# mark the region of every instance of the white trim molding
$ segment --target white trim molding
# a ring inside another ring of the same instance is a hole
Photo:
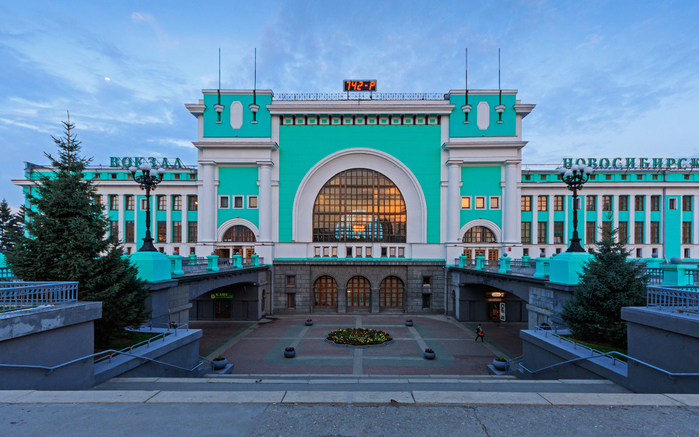
[[[299,185],[294,199],[292,217],[292,237],[294,242],[312,242],[312,213],[315,200],[322,187],[333,177],[342,171],[354,168],[364,168],[380,172],[388,178],[398,187],[405,201],[407,213],[407,243],[426,243],[426,225],[427,210],[425,197],[418,180],[408,167],[394,157],[384,152],[378,150],[365,148],[353,148],[339,151],[324,158],[310,169]]]
[[[259,240],[259,231],[258,227],[254,225],[251,221],[245,219],[239,218],[234,218],[226,221],[218,228],[217,233],[217,242],[222,243],[224,234],[229,228],[233,226],[242,225],[250,229],[254,233],[256,240]]]
[[[491,230],[495,236],[497,244],[502,242],[502,229],[493,222],[489,220],[481,219],[475,219],[468,222],[460,229],[459,234],[459,241],[463,241],[463,238],[467,230],[475,226],[483,226]]]

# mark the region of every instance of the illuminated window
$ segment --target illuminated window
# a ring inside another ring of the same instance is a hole
[[[336,307],[337,305],[338,294],[336,281],[331,276],[322,276],[315,281],[314,288],[314,307]]]
[[[258,207],[258,197],[256,196],[248,196],[248,208],[253,209],[257,209]]]
[[[109,202],[110,210],[115,211],[119,209],[119,196],[117,195],[110,195],[109,198]]]
[[[366,278],[359,276],[355,276],[348,281],[347,288],[347,297],[346,301],[348,307],[369,307],[371,303],[371,291],[369,282]]]
[[[180,211],[182,208],[182,196],[180,195],[175,195],[172,197],[173,211]]]
[[[248,228],[242,225],[237,225],[229,228],[224,235],[222,241],[225,242],[256,242],[255,237],[253,232]]]
[[[462,209],[471,209],[471,197],[469,196],[465,196],[461,198],[461,205]]]
[[[531,196],[522,196],[521,199],[521,211],[531,211]]]
[[[196,195],[191,195],[189,196],[188,197],[188,211],[197,211],[198,209],[198,199]]]
[[[548,209],[548,196],[538,196],[538,211],[547,211]]]
[[[496,243],[496,238],[492,231],[486,227],[482,226],[474,226],[466,231],[463,238],[463,243]]]
[[[500,197],[496,196],[491,196],[490,199],[490,209],[500,209]]]
[[[131,195],[126,195],[125,198],[125,210],[134,210],[135,206],[135,196]]]
[[[557,196],[554,196],[554,211],[563,211],[564,209],[564,196],[559,195],[555,195]]]
[[[380,283],[379,302],[380,307],[403,307],[403,302],[404,286],[402,280],[394,276],[388,276]]]
[[[381,173],[366,169],[350,169],[337,174],[324,185],[315,200],[313,211],[313,242],[324,242],[347,241],[352,242],[373,241],[405,243],[407,234],[407,214],[404,200],[400,191],[393,182]]]
[[[485,207],[485,197],[481,197],[479,196],[475,198],[475,208],[478,209],[484,209]]]
[[[547,244],[548,242],[548,231],[547,222],[538,222],[538,231],[537,240],[538,244]]]
[[[157,240],[156,242],[162,243],[166,242],[166,222],[164,221],[158,221],[157,224]]]
[[[157,196],[157,210],[161,211],[165,211],[166,209],[166,196],[160,195],[161,196]]]
[[[521,223],[521,243],[524,244],[531,244],[531,222],[527,222],[523,221]]]

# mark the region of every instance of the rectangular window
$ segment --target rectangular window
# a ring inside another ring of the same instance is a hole
[[[531,222],[526,222],[522,221],[521,224],[521,243],[524,244],[531,244]]]
[[[684,195],[686,196],[682,196],[682,210],[685,211],[692,211],[692,197],[690,196]]]
[[[193,242],[197,242],[198,236],[197,225],[197,221],[189,221],[188,224],[188,242],[193,243]]]
[[[180,195],[174,195],[172,198],[173,211],[181,211],[182,207],[182,196]]]
[[[427,287],[431,286],[431,276],[423,276],[423,287]]]
[[[119,196],[117,195],[110,195],[109,198],[109,202],[110,210],[115,211],[119,210]]]
[[[157,196],[157,210],[160,211],[166,211],[167,208],[166,203],[166,196],[162,195],[158,195],[160,196]]]
[[[598,196],[591,196],[589,195],[585,197],[586,201],[586,210],[589,211],[596,211],[596,197]]]
[[[198,209],[198,200],[197,195],[189,195],[188,198],[188,211],[197,211]]]
[[[173,173],[173,177],[175,180],[179,180],[181,177],[182,176],[178,173],[175,173],[174,175]]]
[[[329,257],[329,247],[323,247],[323,256],[325,257]]]
[[[101,178],[101,174],[99,173],[95,173],[93,179],[99,179]]]
[[[192,180],[196,180],[196,174],[192,173],[189,174],[189,179]]]
[[[531,175],[527,174],[528,175],[524,175],[525,182],[526,181],[530,181],[531,179]]]
[[[125,238],[124,242],[131,243],[135,242],[135,232],[134,221],[125,221]]]
[[[337,256],[337,248],[335,245],[333,248],[332,246],[331,254],[332,254],[331,256],[336,258]],[[370,249],[369,247],[368,249]]]
[[[644,230],[645,230],[643,221],[636,221],[634,224],[634,244],[644,244]]]
[[[172,242],[177,243],[181,243],[182,241],[182,226],[181,221],[173,221],[172,224]]]
[[[229,207],[229,196],[219,196],[219,208],[224,209],[228,209]]]
[[[97,206],[98,205],[102,203],[102,196],[100,195],[95,195],[94,198],[94,202]]]
[[[689,248],[685,248],[684,251],[684,258],[690,258],[690,250]]]
[[[538,211],[547,211],[548,209],[548,196],[538,196]]]
[[[642,195],[636,195],[635,198],[635,211],[644,211],[644,198],[646,198]]]
[[[142,211],[146,211],[148,208],[148,200],[146,198],[142,198],[144,199],[141,199],[141,209]]]
[[[399,257],[403,258],[405,255],[405,248],[403,247],[398,247],[398,257]]]
[[[431,294],[423,294],[422,297],[422,308],[424,309],[428,309],[430,308]]]
[[[538,222],[538,229],[537,242],[540,244],[546,244],[548,243],[547,238],[547,222]]]
[[[603,198],[603,211],[612,211],[612,200],[613,196],[609,195],[604,195]]]
[[[469,196],[463,196],[461,199],[461,208],[464,209],[471,209],[471,197]]]
[[[651,224],[651,244],[660,244],[659,233],[660,225],[659,227],[660,222],[658,221],[652,221]]]
[[[243,208],[243,196],[235,196],[234,199],[234,208],[239,208],[237,209]]]
[[[628,179],[628,175],[621,175],[621,180],[624,181]]]
[[[619,221],[618,236],[618,241],[626,243],[628,242],[628,222],[626,221]]]
[[[296,308],[295,307],[295,294],[291,293],[288,293],[287,296],[287,308],[292,309]]]
[[[371,258],[372,256],[372,247],[366,247],[365,250],[365,255],[367,258]]]
[[[596,242],[596,222],[594,221],[587,221],[586,224],[586,230],[585,241],[587,244],[591,244],[595,242]]]
[[[547,175],[542,175],[544,174],[540,175],[540,180],[544,181],[547,180]]]
[[[135,209],[135,196],[131,195],[126,195],[124,199],[125,201],[125,210],[127,210],[131,211]]]
[[[628,211],[628,196],[626,195],[621,195],[623,196],[619,196],[619,211]]]
[[[692,229],[692,222],[690,221],[683,221],[682,224],[682,244],[691,244],[692,237],[691,233]]]
[[[346,257],[348,258],[352,257],[353,251],[352,252],[352,247],[346,247]]]
[[[676,210],[677,208],[677,199],[675,198],[669,198],[668,201],[668,209],[672,210]]]
[[[642,258],[642,248],[637,248],[636,251],[636,258]]]
[[[563,244],[564,221],[555,221],[554,224],[554,244]]]
[[[364,248],[360,247],[356,247],[355,253],[356,251],[356,257],[362,257],[362,249]]]
[[[652,196],[651,197],[651,211],[659,211],[660,209],[660,196],[656,195]]]
[[[116,180],[117,178],[117,174],[115,173],[111,173],[110,176],[111,179]]]
[[[485,209],[485,197],[479,196],[478,195],[475,199],[475,208],[478,209]]]
[[[564,196],[559,195],[555,195],[557,196],[554,196],[554,211],[564,211]]]
[[[396,257],[396,248],[394,247],[390,247],[389,249],[390,257]]]
[[[606,180],[612,180],[612,176],[613,175],[609,174],[604,175],[606,176]]]
[[[162,243],[166,242],[166,222],[164,221],[158,221],[157,224],[157,242]]]
[[[248,208],[253,209],[257,209],[258,207],[258,197],[256,196],[249,196],[248,199]]]
[[[643,175],[639,174],[637,176],[637,180],[643,180]]]
[[[500,197],[495,196],[491,196],[490,199],[490,209],[500,209]]]
[[[382,247],[381,250],[381,257],[386,258],[388,256],[387,253],[387,249],[386,247]]]
[[[521,199],[521,211],[531,211],[531,196],[522,196]]]
[[[119,222],[117,221],[110,221],[110,236],[112,236],[118,238],[119,234]]]
[[[295,275],[287,275],[286,278],[286,285],[289,286],[295,286],[296,284],[295,279]]]
[[[652,175],[652,180],[659,180],[658,176],[659,175],[656,174]]]

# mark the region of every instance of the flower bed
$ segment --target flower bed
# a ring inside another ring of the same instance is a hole
[[[345,329],[339,329],[328,333],[326,340],[337,345],[360,346],[382,345],[392,341],[392,336],[384,331],[364,328],[347,328]]]

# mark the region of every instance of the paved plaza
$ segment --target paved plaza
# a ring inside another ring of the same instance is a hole
[[[511,359],[521,353],[521,343],[518,332],[527,324],[484,324],[486,342],[475,342],[475,324],[463,324],[444,316],[313,315],[313,326],[304,326],[307,316],[282,316],[263,323],[225,322],[193,322],[190,326],[205,330],[200,349],[208,359],[220,354],[236,365],[233,374],[324,374],[349,375],[488,375],[487,366],[494,358],[503,355]],[[394,340],[391,344],[364,348],[339,347],[325,341],[328,332],[340,328],[361,327],[379,329],[390,333]],[[423,359],[424,348],[432,348],[438,356],[434,361]],[[292,345],[297,351],[296,358],[288,359],[283,356],[284,349]],[[404,322],[408,317],[413,320],[415,326],[407,327]]]

